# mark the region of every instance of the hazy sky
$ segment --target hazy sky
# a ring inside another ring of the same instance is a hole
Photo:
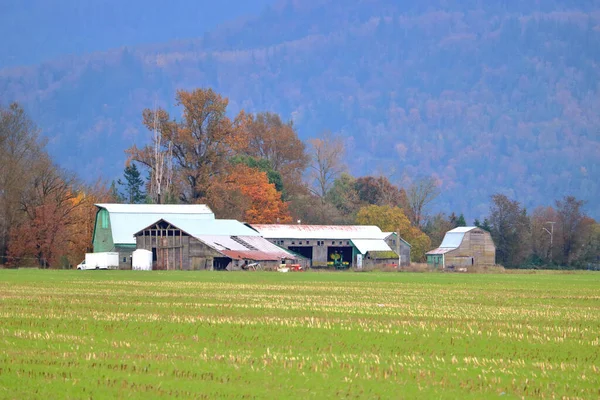
[[[242,17],[260,14],[267,6],[276,0],[111,0],[0,0],[0,68],[28,64],[36,64],[42,61],[69,54],[78,54],[124,46],[129,46],[202,36],[206,32],[225,22]]]

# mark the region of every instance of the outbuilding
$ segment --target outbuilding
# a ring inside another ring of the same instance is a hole
[[[398,255],[385,240],[387,236],[376,226],[348,225],[309,225],[253,224],[249,225],[260,233],[263,237],[276,245],[287,249],[309,260],[312,268],[362,268],[384,266],[397,266],[399,259]]]
[[[447,269],[462,268],[466,268],[474,266],[493,266],[495,263],[495,246],[491,237],[490,233],[480,228],[472,226],[473,227],[459,227],[447,232],[440,246],[440,247],[426,253],[427,263],[437,268]]]
[[[133,234],[162,218],[168,217],[193,221],[215,220],[215,215],[207,205],[168,205],[146,204],[103,204],[96,204],[97,210],[93,234],[93,252],[119,252],[119,269],[132,269],[132,253],[136,248],[136,240]]]
[[[191,220],[183,218],[169,217],[169,219],[161,219],[147,226],[135,233],[135,237],[137,249],[144,249],[152,252],[153,269],[164,270],[220,270],[257,269],[276,270],[282,263],[293,264],[302,264],[302,260],[294,254],[271,243],[250,227],[235,220]]]

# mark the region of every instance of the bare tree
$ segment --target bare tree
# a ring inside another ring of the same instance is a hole
[[[17,223],[22,215],[20,208],[20,200],[28,185],[32,180],[39,161],[45,154],[44,143],[39,137],[39,132],[37,128],[18,104],[14,103],[6,108],[0,107],[0,258],[6,254],[11,226]]]
[[[311,191],[322,199],[324,199],[336,179],[346,168],[344,161],[344,143],[342,137],[333,135],[330,131],[324,131],[320,137],[309,140],[311,160],[310,166],[311,174],[311,180],[315,183]]]
[[[407,193],[409,210],[409,218],[414,226],[421,227],[424,221],[426,208],[439,196],[440,192],[437,180],[432,177],[424,177],[417,180],[411,185]]]

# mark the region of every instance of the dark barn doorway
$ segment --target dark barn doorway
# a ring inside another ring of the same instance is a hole
[[[313,248],[311,247],[307,247],[289,246],[288,248],[289,250],[302,256],[305,258],[312,260],[313,258]]]

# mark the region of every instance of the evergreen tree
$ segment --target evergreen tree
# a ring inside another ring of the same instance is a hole
[[[144,184],[139,171],[135,163],[131,163],[130,165],[125,167],[124,174],[125,182],[118,180],[118,184],[124,187],[124,191],[121,196],[127,204],[137,204],[144,203],[146,196],[142,188]]]
[[[123,199],[117,188],[116,182],[113,180],[111,183],[110,189],[109,190],[111,201],[115,203],[123,203]]]
[[[456,227],[465,227],[467,225],[463,214],[461,213],[457,220],[456,221]]]

